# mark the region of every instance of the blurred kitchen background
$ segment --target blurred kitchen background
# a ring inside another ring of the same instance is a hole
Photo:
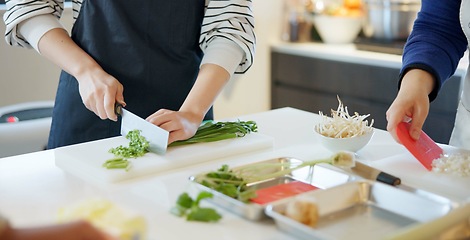
[[[214,105],[216,119],[224,119],[286,106],[293,107],[313,112],[321,111],[327,114],[338,106],[337,94],[352,113],[370,114],[375,122],[374,126],[384,129],[386,125],[385,112],[397,92],[396,80],[400,66],[402,49],[420,6],[420,0],[253,0],[257,38],[256,58],[253,67],[243,76],[233,78]],[[55,94],[60,70],[31,49],[24,49],[8,46],[3,39],[0,44],[0,157],[42,149],[47,138],[50,111]],[[461,79],[465,72],[467,62],[464,58],[453,80],[448,82],[433,106],[425,130],[435,140],[442,143],[448,143],[460,91]],[[70,31],[72,24],[72,13],[68,2],[67,7],[61,21]],[[0,12],[3,17],[5,5],[0,1]],[[0,23],[0,32],[4,33],[6,27]]]

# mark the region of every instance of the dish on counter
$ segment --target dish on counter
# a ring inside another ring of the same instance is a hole
[[[418,224],[428,222],[444,216],[454,209],[457,205],[448,199],[427,197],[384,184],[366,180],[360,180],[346,183],[332,188],[300,194],[293,198],[285,199],[268,205],[265,210],[267,215],[274,219],[278,228],[302,239],[382,239],[387,236],[391,236],[395,233]],[[315,204],[317,216],[314,228],[286,216],[286,209],[295,201],[301,199],[311,199]]]
[[[266,218],[265,209],[269,204],[285,199],[290,198],[304,192],[332,187],[355,179],[355,178],[327,164],[317,164],[313,166],[309,166],[294,170],[288,174],[276,178],[253,182],[248,182],[247,187],[257,191],[259,198],[254,198],[254,202],[245,203],[201,184],[200,181],[208,172],[201,173],[189,178],[200,190],[210,192],[214,195],[212,199],[207,200],[241,216],[249,220],[260,220]],[[294,165],[302,163],[302,161],[294,158],[286,157],[280,157],[273,159],[257,162],[242,166],[233,168],[234,170],[248,166],[262,165],[269,166],[273,163],[291,163]],[[278,167],[266,167],[259,170],[264,173],[268,173],[280,171],[285,169],[284,165],[278,165]]]

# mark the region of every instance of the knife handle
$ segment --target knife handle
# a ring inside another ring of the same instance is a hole
[[[123,108],[122,104],[118,103],[115,103],[114,109],[115,113],[119,116],[122,116],[122,106]]]
[[[380,172],[377,177],[377,181],[378,181],[394,186],[400,185],[401,183],[401,179],[397,177],[391,175],[384,172]]]

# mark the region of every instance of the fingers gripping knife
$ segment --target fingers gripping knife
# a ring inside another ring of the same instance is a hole
[[[123,108],[121,104],[115,104],[115,111],[118,116],[121,116],[121,135],[126,136],[128,132],[137,129],[141,131],[141,135],[146,138],[150,145],[149,148],[150,151],[159,154],[164,154],[167,148],[169,132],[143,119],[129,111]]]

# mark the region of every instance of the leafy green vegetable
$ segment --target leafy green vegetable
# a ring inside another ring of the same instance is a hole
[[[136,130],[129,131],[126,135],[126,138],[130,140],[129,145],[126,147],[121,145],[115,148],[110,148],[109,152],[114,154],[115,158],[107,160],[102,166],[108,169],[125,169],[127,172],[130,168],[130,163],[128,158],[135,158],[140,157],[146,154],[149,150],[148,151],[149,146],[149,142],[142,136],[140,134],[141,131],[136,129]]]
[[[184,140],[177,141],[170,144],[169,146],[177,146],[205,142],[211,142],[223,140],[233,138],[239,137],[243,137],[247,134],[251,132],[257,132],[257,127],[256,122],[252,121],[221,122],[208,121],[202,124],[198,129],[194,136],[188,139]]]
[[[221,215],[215,210],[211,208],[201,208],[199,205],[200,201],[207,198],[212,198],[213,194],[209,192],[203,191],[198,194],[195,200],[190,197],[188,193],[182,193],[178,198],[175,206],[171,210],[172,213],[180,217],[186,216],[187,221],[216,222],[221,219]]]
[[[203,178],[198,182],[207,187],[215,190],[224,194],[228,196],[239,200],[243,202],[248,202],[252,198],[256,197],[255,190],[250,188],[246,185],[247,182],[242,178],[237,176],[233,171],[229,169],[229,166],[224,164],[217,171],[213,171],[206,174]]]

